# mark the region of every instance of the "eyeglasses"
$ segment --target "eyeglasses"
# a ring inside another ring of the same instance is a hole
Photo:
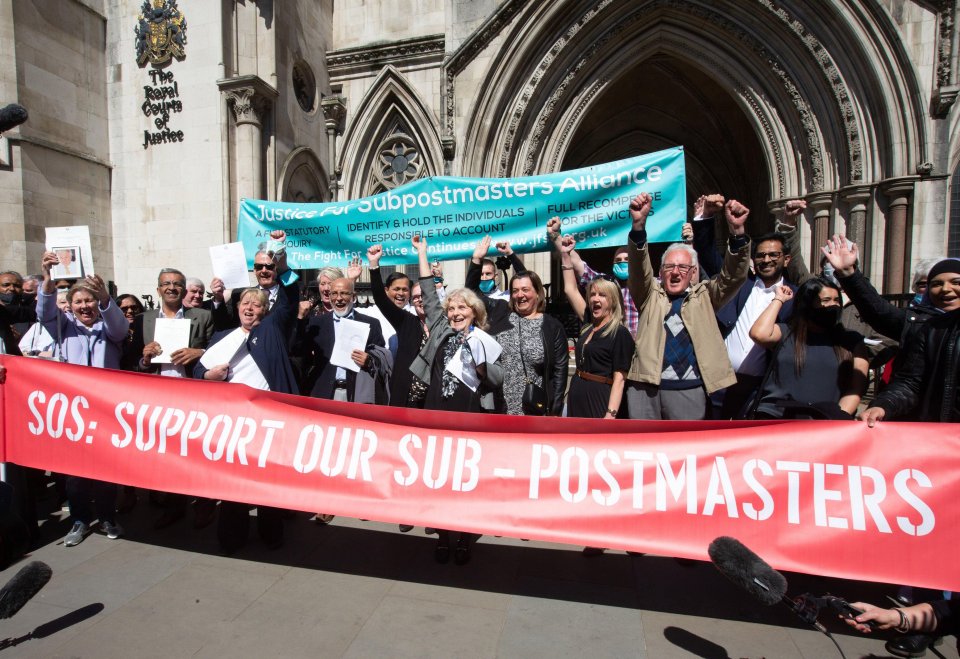
[[[329,294],[331,298],[352,298],[354,294],[353,292],[345,291],[331,291]]]
[[[139,310],[137,306],[133,305],[128,305],[126,306],[121,306],[119,307],[124,314],[129,313],[137,313]]]
[[[767,258],[775,260],[780,258],[784,254],[778,250],[777,252],[757,252],[754,256],[754,260],[760,261]]]
[[[179,281],[164,281],[158,283],[158,288],[174,288],[181,289],[185,288],[185,284]]]
[[[915,286],[919,289],[927,288],[928,284],[928,280],[921,280],[917,282],[916,282]]]
[[[276,265],[271,263],[269,264],[254,264],[254,271],[267,270],[272,271],[276,269]]]
[[[412,295],[410,299],[413,301],[422,300],[422,295]]]
[[[677,270],[681,275],[685,275],[695,267],[693,265],[683,264],[675,264],[677,263],[669,264],[666,263],[662,265],[661,270],[663,272],[670,272],[673,270]]]

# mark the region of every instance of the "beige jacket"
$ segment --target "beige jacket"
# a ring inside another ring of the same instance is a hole
[[[727,249],[721,272],[715,278],[692,285],[681,307],[680,315],[693,343],[701,376],[708,394],[732,385],[737,381],[715,316],[716,311],[732,299],[746,279],[749,265],[751,248],[749,242],[734,254]],[[640,314],[634,355],[627,379],[655,385],[660,384],[666,337],[663,322],[670,308],[670,299],[655,278],[646,243],[639,247],[629,240],[630,275],[628,285]]]

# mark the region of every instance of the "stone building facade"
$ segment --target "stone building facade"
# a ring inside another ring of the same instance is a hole
[[[180,0],[175,4],[187,21],[184,55],[160,65],[138,64],[136,32],[143,0],[0,0],[0,102],[19,102],[32,113],[29,122],[5,134],[0,153],[0,251],[4,266],[31,272],[38,267],[45,225],[89,224],[99,271],[133,292],[152,292],[158,268],[170,265],[209,279],[208,245],[233,240],[239,198],[313,201],[360,197],[430,175],[516,176],[575,168],[683,144],[687,155],[688,195],[717,190],[752,207],[751,231],[766,231],[786,199],[804,197],[810,204],[802,230],[808,258],[829,233],[844,232],[860,244],[864,268],[887,293],[905,290],[912,262],[942,254],[960,255],[960,189],[960,134],[955,101],[958,89],[958,2],[954,0],[416,0]],[[529,256],[529,264],[550,278],[550,256]],[[446,270],[453,284],[463,275],[461,263]]]

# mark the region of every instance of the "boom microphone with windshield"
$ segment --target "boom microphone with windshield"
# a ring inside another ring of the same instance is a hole
[[[28,118],[28,112],[24,107],[18,104],[10,104],[0,109],[0,133],[4,132],[24,123]]]
[[[34,561],[21,568],[0,590],[0,619],[10,618],[14,615],[38,592],[45,586],[52,576],[52,569],[45,563],[38,561]]]
[[[841,616],[851,618],[862,613],[843,599],[830,595],[819,597],[806,593],[794,598],[786,596],[787,582],[784,576],[770,566],[735,538],[722,536],[713,540],[707,549],[710,559],[721,573],[731,581],[752,595],[766,606],[782,602],[804,621],[829,637],[843,656],[842,650],[822,623],[817,619],[823,608],[829,608]],[[865,623],[874,628],[875,623],[871,622]]]

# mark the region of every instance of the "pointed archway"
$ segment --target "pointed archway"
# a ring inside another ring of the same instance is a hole
[[[429,107],[402,73],[392,66],[386,66],[377,77],[355,111],[343,139],[344,145],[339,158],[346,198],[356,198],[375,194],[413,180],[442,173],[443,162],[437,121],[429,111]]]

